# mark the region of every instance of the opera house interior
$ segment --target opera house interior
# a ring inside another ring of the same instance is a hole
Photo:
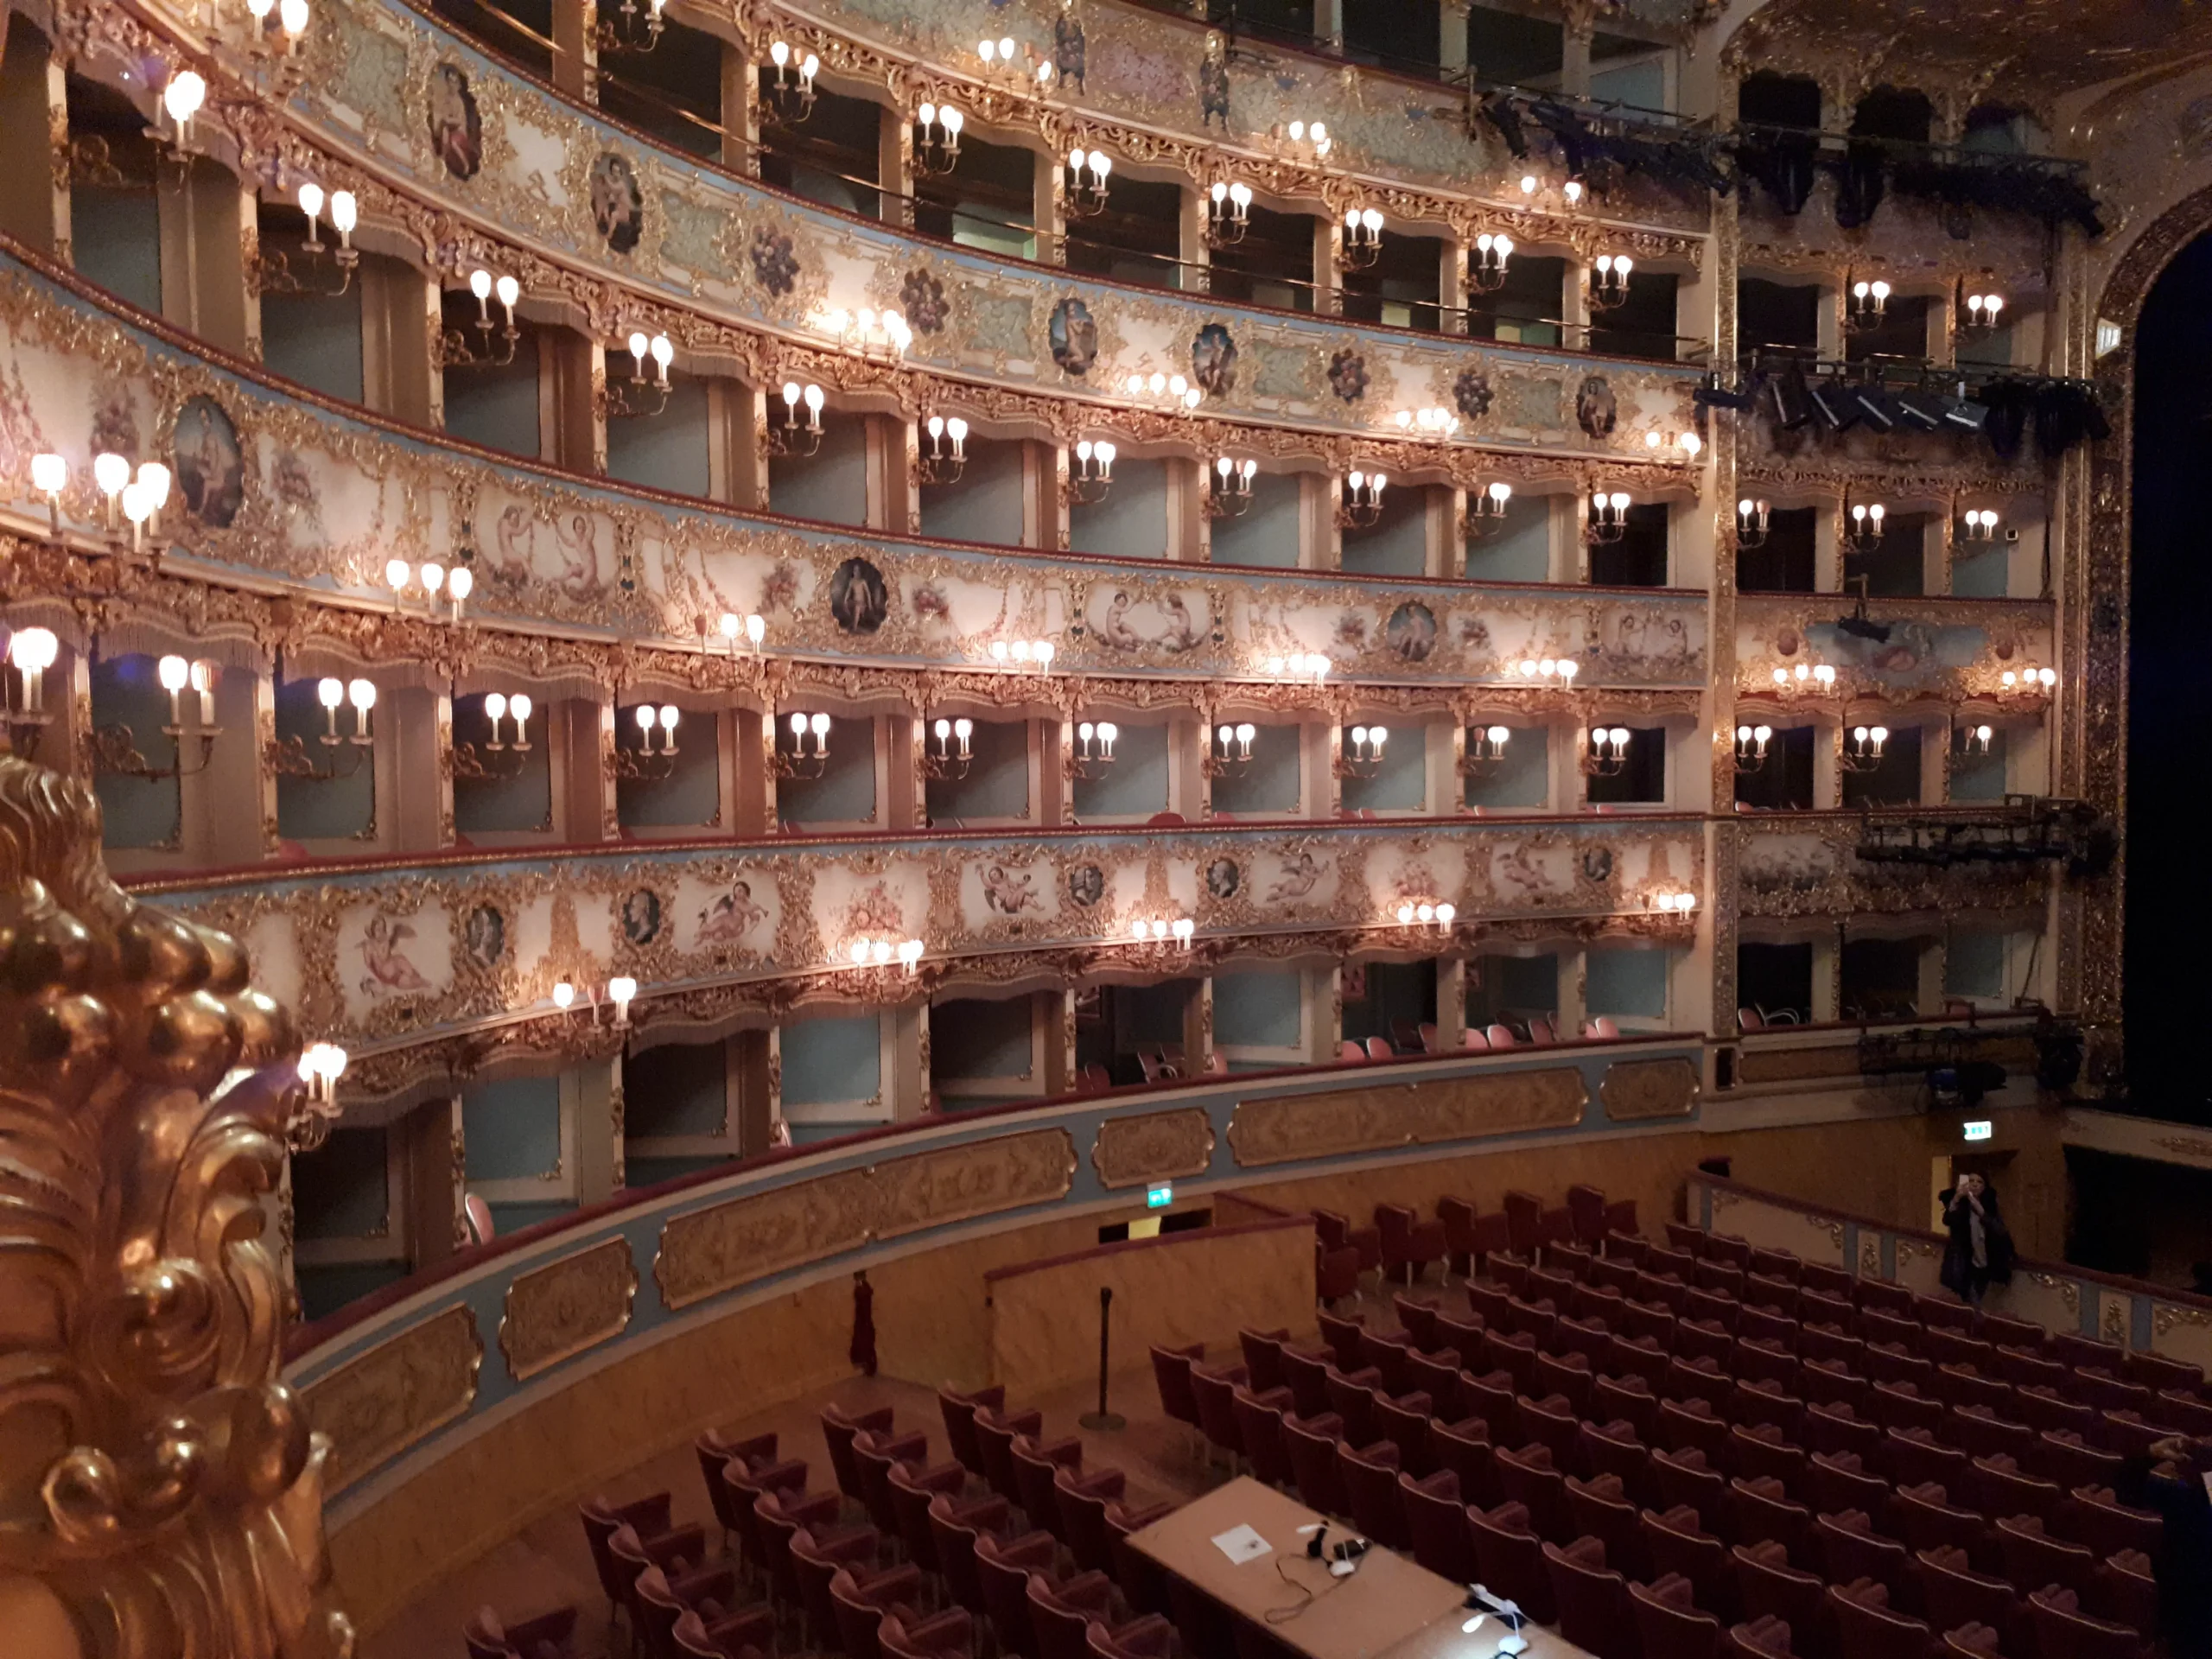
[[[2209,1659],[2212,1631],[2212,1119],[2190,962],[2211,920],[2184,772],[2212,718],[2204,531],[2212,369],[2212,7],[2164,0],[6,0],[0,43],[0,1657],[86,1659]]]

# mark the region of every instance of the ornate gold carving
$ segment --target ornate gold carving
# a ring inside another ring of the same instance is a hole
[[[2128,1306],[2124,1299],[2107,1297],[2101,1300],[2101,1335],[2104,1340],[2124,1347],[2129,1344]]]
[[[279,1379],[286,1290],[264,1242],[261,1197],[278,1185],[285,1121],[297,1098],[296,1046],[284,1010],[248,983],[247,957],[233,939],[132,901],[110,880],[100,852],[100,809],[88,785],[0,754],[0,942],[11,967],[1,990],[0,1324],[7,1332],[0,1408],[8,1527],[0,1528],[0,1573],[36,1576],[115,1659],[269,1659],[349,1652],[351,1624],[323,1602],[322,1493],[332,1442],[311,1428],[312,1410]]]
[[[2032,1271],[2026,1276],[2039,1287],[2056,1294],[2069,1314],[2078,1318],[2080,1308],[2080,1284],[2073,1279]]]
[[[2204,1309],[2167,1303],[2154,1303],[2152,1313],[2153,1337],[2164,1337],[2177,1327],[2187,1325],[2200,1328],[2212,1328],[2212,1313]]]
[[[639,1280],[627,1240],[618,1236],[565,1258],[517,1276],[509,1285],[498,1338],[512,1377],[521,1382],[624,1332],[629,1321]]]
[[[1871,1230],[1862,1230],[1859,1271],[1860,1277],[1870,1279],[1881,1278],[1878,1235]]]
[[[1589,1101],[1582,1074],[1573,1067],[1548,1069],[1240,1101],[1230,1125],[1227,1136],[1239,1167],[1251,1168],[1368,1151],[1428,1145],[1578,1125]]]
[[[677,1310],[752,1281],[881,1240],[1062,1198],[1071,1189],[1075,1157],[1071,1136],[1063,1128],[1047,1128],[1007,1135],[972,1145],[915,1154],[737,1198],[671,1219],[664,1230],[653,1272],[667,1306]]]
[[[1209,1169],[1215,1147],[1215,1136],[1210,1116],[1204,1108],[1194,1107],[1108,1119],[1101,1123],[1090,1157],[1102,1185],[1110,1190],[1141,1185],[1162,1179],[1201,1175]]]
[[[309,1384],[302,1391],[309,1416],[331,1443],[334,1488],[349,1485],[468,1411],[474,1402],[484,1348],[473,1313],[467,1306],[455,1305],[386,1339]]]
[[[1690,1116],[1694,1110],[1700,1084],[1697,1068],[1685,1058],[1617,1062],[1607,1068],[1599,1090],[1608,1119],[1615,1122]]]

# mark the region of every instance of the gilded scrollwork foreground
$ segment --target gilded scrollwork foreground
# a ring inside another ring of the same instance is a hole
[[[248,982],[246,955],[232,939],[129,899],[109,880],[100,854],[99,808],[87,786],[0,753],[0,953],[10,964],[0,1004],[0,1574],[32,1574],[67,1605],[90,1652],[138,1659],[294,1659],[350,1651],[351,1624],[323,1602],[322,1496],[329,1445],[278,1374],[286,1295],[262,1236],[261,1198],[275,1186],[298,1087],[292,1027],[283,1008]]]

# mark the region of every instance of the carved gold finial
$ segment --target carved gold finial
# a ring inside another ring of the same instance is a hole
[[[130,900],[105,873],[98,803],[87,784],[0,754],[0,1610],[10,1655],[86,1654],[116,1659],[343,1659],[353,1644],[350,1622],[326,1604],[321,1480],[328,1446],[279,1376],[284,1301],[257,1205],[282,1169],[283,1127],[297,1091],[296,1045],[284,1009],[248,985],[245,954],[232,938]]]

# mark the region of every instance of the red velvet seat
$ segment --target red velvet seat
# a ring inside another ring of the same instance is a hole
[[[968,1472],[961,1464],[950,1461],[929,1468],[911,1463],[893,1465],[887,1476],[892,1510],[898,1523],[896,1535],[905,1545],[909,1558],[928,1573],[941,1575],[943,1571],[936,1554],[929,1516],[931,1502],[940,1493],[957,1497],[967,1489]]]
[[[912,1618],[903,1610],[885,1614],[878,1624],[877,1643],[883,1659],[967,1659],[976,1650],[973,1618],[963,1609],[954,1608],[925,1618]]]
[[[1659,1414],[1658,1439],[1662,1448],[1674,1452],[1696,1451],[1702,1453],[1707,1462],[1717,1469],[1724,1465],[1729,1454],[1730,1424],[1708,1400],[1700,1399],[1662,1401]]]
[[[670,1637],[671,1651],[679,1659],[766,1659],[766,1650],[747,1637],[759,1634],[760,1617],[751,1611],[709,1625],[696,1612],[687,1609],[672,1627]]]
[[[825,1491],[810,1494],[785,1491],[764,1493],[757,1502],[756,1510],[767,1580],[776,1598],[787,1604],[804,1600],[791,1551],[797,1535],[804,1529],[819,1539],[836,1537],[841,1505],[838,1494]]]
[[[1852,1453],[1815,1453],[1811,1457],[1804,1478],[1803,1493],[1817,1514],[1860,1510],[1872,1515],[1885,1512],[1889,1502],[1890,1484],[1866,1471],[1860,1458]]]
[[[1393,1397],[1377,1392],[1373,1397],[1373,1419],[1376,1438],[1397,1447],[1401,1469],[1424,1478],[1433,1468],[1429,1446],[1429,1426],[1433,1405],[1427,1394],[1415,1390]]]
[[[1032,1526],[1040,1526],[1059,1536],[1062,1524],[1056,1479],[1064,1470],[1082,1471],[1083,1451],[1080,1439],[1071,1435],[1046,1442],[1025,1434],[1015,1439],[1010,1449],[1015,1471],[1019,1505]]]
[[[1731,1404],[1735,1390],[1734,1380],[1728,1375],[1719,1357],[1704,1356],[1685,1360],[1678,1350],[1659,1389],[1663,1399],[1675,1402],[1700,1400],[1708,1402],[1717,1413],[1724,1410]]]
[[[830,1592],[836,1614],[836,1637],[848,1659],[881,1659],[878,1631],[886,1614],[898,1613],[903,1622],[913,1620],[924,1592],[920,1572],[910,1565],[872,1575],[865,1583],[841,1568],[833,1577]]]
[[[1600,1659],[1639,1659],[1637,1626],[1624,1573],[1607,1565],[1604,1543],[1595,1537],[1582,1537],[1564,1547],[1547,1541],[1541,1548],[1559,1615],[1559,1629],[1563,1638]]]
[[[2101,1559],[2133,1549],[2156,1559],[2164,1546],[2163,1520],[2158,1513],[2121,1504],[2109,1487],[2082,1486],[2071,1492],[2072,1503],[2056,1516],[2046,1515],[2046,1521],[2069,1540],[2084,1546]]]
[[[1610,1476],[1618,1480],[1630,1500],[1640,1506],[1657,1499],[1657,1489],[1650,1471],[1649,1450],[1638,1437],[1633,1425],[1623,1419],[1603,1423],[1586,1421],[1581,1425],[1578,1459],[1592,1479]]]
[[[1332,1368],[1326,1373],[1325,1380],[1330,1412],[1344,1421],[1345,1438],[1363,1445],[1376,1437],[1373,1408],[1374,1394],[1380,1382],[1380,1374],[1370,1368],[1346,1373]]]
[[[1519,1423],[1517,1384],[1510,1373],[1503,1370],[1489,1370],[1479,1375],[1464,1370],[1459,1379],[1459,1398],[1464,1412],[1484,1421],[1493,1446],[1521,1444],[1522,1438]]]
[[[1666,1344],[1672,1334],[1671,1317],[1666,1325],[1666,1337],[1647,1334],[1616,1334],[1611,1357],[1612,1375],[1621,1377],[1634,1376],[1642,1378],[1656,1395],[1672,1362]]]
[[[1433,1414],[1452,1421],[1460,1416],[1459,1386],[1460,1358],[1457,1351],[1446,1348],[1431,1353],[1415,1352],[1408,1357],[1408,1377],[1410,1391],[1427,1395],[1432,1402]]]
[[[1971,1622],[1997,1629],[2004,1643],[2024,1654],[2033,1652],[2024,1605],[2011,1582],[1974,1571],[1965,1551],[1955,1548],[1936,1548],[1917,1553],[1920,1592],[1926,1616],[1935,1630],[1948,1630]]]
[[[480,1608],[464,1624],[463,1635],[468,1659],[572,1659],[577,1610],[574,1605],[563,1606],[526,1620],[505,1621],[488,1605]]]
[[[1283,1371],[1283,1353],[1291,1335],[1286,1327],[1266,1331],[1248,1327],[1239,1332],[1240,1350],[1254,1390],[1260,1392],[1287,1386],[1287,1379]]]
[[[1203,1344],[1173,1348],[1154,1344],[1150,1349],[1151,1362],[1160,1404],[1165,1415],[1201,1435],[1203,1432],[1192,1374],[1194,1363],[1203,1358],[1205,1351]]]
[[[1796,1495],[1805,1482],[1809,1459],[1803,1448],[1788,1440],[1779,1426],[1769,1423],[1748,1427],[1739,1419],[1731,1429],[1728,1464],[1744,1479],[1774,1478]]]
[[[1466,1510],[1458,1474],[1446,1468],[1420,1480],[1402,1471],[1398,1478],[1398,1508],[1406,1529],[1407,1544],[1418,1565],[1458,1584],[1471,1582],[1475,1575],[1471,1539],[1467,1529]]]
[[[1038,1529],[1015,1538],[1001,1539],[986,1535],[978,1537],[975,1558],[992,1627],[1001,1652],[1027,1659],[1036,1659],[1035,1638],[1030,1624],[1027,1583],[1032,1571],[1052,1571],[1058,1554],[1056,1541],[1049,1533]]]
[[[976,1413],[980,1407],[1002,1410],[1006,1390],[998,1385],[967,1393],[944,1384],[938,1391],[941,1415],[952,1455],[960,1464],[979,1478],[985,1474],[981,1443],[975,1427]]]
[[[1559,1395],[1567,1400],[1578,1415],[1588,1415],[1592,1400],[1593,1369],[1588,1357],[1581,1353],[1557,1354],[1540,1351],[1531,1365],[1530,1389],[1540,1396]]]
[[[1329,1410],[1326,1377],[1333,1358],[1326,1351],[1308,1351],[1296,1349],[1285,1349],[1281,1357],[1286,1382],[1291,1391],[1295,1410],[1305,1416],[1318,1415]]]
[[[2124,1624],[2134,1630],[2147,1644],[2156,1640],[2160,1630],[2160,1599],[2151,1558],[2139,1551],[2124,1551],[2107,1558],[2098,1568],[2097,1594],[2091,1611],[2113,1623]]]
[[[1530,1526],[1528,1509],[1519,1503],[1507,1502],[1488,1510],[1469,1508],[1468,1520],[1479,1580],[1494,1592],[1516,1602],[1531,1619],[1548,1624],[1557,1617],[1552,1588],[1542,1551],[1543,1541]]]
[[[1263,1397],[1244,1389],[1235,1389],[1231,1397],[1240,1447],[1254,1478],[1280,1489],[1295,1483],[1282,1431],[1282,1418],[1294,1402],[1288,1389],[1279,1389]]]
[[[2024,1596],[2054,1583],[2084,1595],[2089,1592],[2097,1560],[2088,1549],[2048,1534],[2042,1522],[2029,1516],[1999,1519],[1994,1526],[2005,1575]]]
[[[861,1474],[851,1449],[855,1437],[861,1431],[889,1435],[893,1430],[894,1413],[889,1406],[855,1413],[834,1402],[823,1408],[818,1416],[838,1490],[855,1504],[866,1503]]]
[[[2070,1587],[2036,1591],[2028,1597],[2030,1617],[2036,1632],[2038,1659],[2139,1659],[2144,1649],[2140,1637],[2128,1626],[2095,1618],[2082,1611],[2077,1593]]]
[[[1878,1459],[1897,1485],[1918,1485],[1933,1482],[1944,1485],[1948,1491],[1963,1495],[1967,1491],[1971,1463],[1964,1451],[1937,1442],[1929,1428],[1916,1427],[1901,1429],[1893,1427],[1884,1436]]]
[[[1408,1370],[1412,1351],[1409,1339],[1402,1332],[1381,1332],[1363,1327],[1359,1336],[1356,1369],[1376,1370],[1383,1391],[1392,1394],[1403,1393],[1410,1387]]]
[[[1719,1659],[1723,1628],[1716,1616],[1695,1608],[1692,1582],[1681,1574],[1669,1574],[1651,1583],[1631,1583],[1629,1586],[1630,1601],[1642,1659]]]
[[[995,1495],[960,1501],[940,1493],[931,1500],[930,1516],[933,1548],[948,1588],[957,1604],[980,1616],[988,1613],[976,1564],[976,1540],[981,1534],[1003,1534],[1010,1522],[1011,1505]]]
[[[1523,1395],[1517,1400],[1522,1432],[1528,1442],[1548,1450],[1554,1464],[1564,1471],[1578,1452],[1580,1435],[1580,1420],[1570,1401],[1563,1395],[1554,1394],[1539,1400]]]
[[[667,1628],[673,1624],[674,1611],[666,1606],[658,1609],[647,1605],[654,1599],[654,1586],[664,1601],[683,1599],[673,1596],[672,1586],[679,1582],[693,1589],[692,1579],[705,1565],[704,1529],[696,1525],[677,1526],[650,1540],[639,1540],[632,1528],[618,1526],[607,1544],[617,1576],[625,1581],[618,1603],[643,1647],[651,1645],[658,1636],[664,1648]]]
[[[1999,1558],[1995,1541],[1980,1514],[1950,1504],[1945,1489],[1933,1483],[1919,1487],[1897,1487],[1891,1496],[1890,1516],[1893,1532],[1914,1552],[1937,1548],[1954,1548],[1966,1550],[1979,1567],[1995,1565]]]
[[[1793,1633],[1787,1622],[1767,1614],[1758,1619],[1732,1626],[1727,1634],[1731,1659],[1794,1659]]]
[[[1789,1561],[1786,1549],[1779,1542],[1770,1541],[1754,1545],[1738,1545],[1731,1553],[1740,1604],[1747,1619],[1770,1614],[1789,1624],[1803,1645],[1817,1654],[1821,1645],[1821,1623],[1827,1588],[1819,1574],[1800,1569]]]
[[[1200,1430],[1211,1451],[1225,1456],[1233,1466],[1242,1453],[1234,1402],[1236,1391],[1249,1384],[1249,1372],[1242,1363],[1208,1366],[1195,1364],[1191,1368],[1190,1378],[1198,1408]],[[1287,1404],[1290,1397],[1287,1389],[1282,1394]]]
[[[1661,1513],[1646,1508],[1639,1517],[1645,1555],[1655,1574],[1684,1576],[1694,1585],[1695,1605],[1725,1619],[1735,1618],[1740,1606],[1732,1557],[1724,1541],[1702,1529],[1698,1513],[1685,1505]]]
[[[1411,1284],[1426,1267],[1434,1263],[1441,1269],[1448,1247],[1443,1222],[1423,1221],[1411,1207],[1388,1204],[1376,1206],[1373,1214],[1379,1234],[1382,1268],[1386,1276],[1395,1281],[1402,1273],[1405,1282]]]
[[[1378,1270],[1382,1263],[1382,1242],[1379,1230],[1373,1226],[1354,1229],[1347,1217],[1338,1212],[1318,1209],[1313,1211],[1317,1236],[1325,1247],[1332,1250],[1349,1249],[1357,1251],[1361,1273]]]
[[[1830,1583],[1849,1583],[1860,1579],[1870,1579],[1888,1587],[1894,1603],[1911,1610],[1918,1599],[1911,1555],[1901,1541],[1875,1531],[1872,1519],[1864,1511],[1853,1509],[1837,1513],[1819,1513],[1815,1518],[1812,1554],[1806,1565],[1815,1563]]]
[[[2086,1444],[2080,1434],[2069,1431],[2046,1431],[2038,1437],[2026,1465],[2033,1471],[2069,1491],[2079,1485],[2113,1485],[2124,1460],[2116,1454]]]
[[[1660,1402],[1650,1384],[1640,1376],[1599,1376],[1593,1381],[1592,1390],[1592,1416],[1603,1421],[1624,1421],[1632,1425],[1638,1438],[1648,1443],[1656,1440]]]
[[[1932,1634],[1927,1624],[1891,1609],[1885,1586],[1872,1582],[1831,1588],[1827,1592],[1827,1606],[1835,1628],[1838,1659],[1900,1659],[1900,1656],[1916,1656],[1926,1652]]]
[[[1499,1483],[1508,1502],[1525,1507],[1535,1531],[1548,1541],[1570,1541],[1574,1535],[1566,1503],[1564,1472],[1555,1464],[1549,1447],[1533,1444],[1516,1449],[1498,1448],[1493,1459]]]
[[[2049,1523],[2054,1521],[2064,1500],[2064,1492],[2055,1484],[2023,1474],[2012,1457],[2001,1455],[1973,1459],[1963,1493],[1986,1516],[1998,1517],[2028,1515]]]
[[[1107,1506],[1124,1501],[1127,1478],[1119,1468],[1084,1471],[1061,1465],[1054,1475],[1054,1493],[1058,1505],[1058,1526],[1053,1529],[1068,1548],[1080,1570],[1112,1573],[1115,1564],[1110,1536],[1106,1523]]]
[[[1619,1476],[1605,1472],[1587,1481],[1570,1476],[1564,1484],[1570,1524],[1579,1536],[1595,1537],[1604,1543],[1607,1560],[1634,1578],[1646,1576],[1649,1567],[1644,1552],[1639,1510]]]
[[[1337,1462],[1337,1447],[1344,1427],[1342,1418],[1332,1413],[1313,1417],[1287,1414],[1282,1424],[1284,1440],[1301,1501],[1310,1509],[1331,1516],[1344,1516],[1351,1510]]]
[[[661,1492],[618,1505],[601,1496],[579,1504],[579,1516],[601,1590],[615,1610],[623,1611],[635,1572],[617,1564],[608,1547],[614,1534],[626,1526],[640,1540],[659,1537],[670,1532],[673,1498],[668,1492]]]
[[[1823,1404],[1808,1402],[1805,1414],[1804,1442],[1811,1452],[1853,1453],[1868,1463],[1877,1461],[1885,1437],[1881,1425],[1862,1420],[1852,1407],[1841,1402]],[[1808,1380],[1813,1368],[1806,1368]]]
[[[752,1578],[763,1579],[766,1573],[765,1548],[757,1516],[757,1503],[763,1493],[772,1491],[804,1492],[808,1467],[804,1459],[785,1459],[755,1465],[734,1458],[723,1465],[715,1483],[722,1495],[713,1502],[718,1518],[727,1516],[737,1543],[741,1566]]]
[[[991,1489],[1019,1506],[1022,1500],[1012,1453],[1013,1442],[1021,1435],[1039,1436],[1043,1432],[1043,1414],[1033,1408],[1010,1412],[989,1408],[979,1408],[974,1417],[985,1467],[986,1479]],[[1188,1396],[1192,1409],[1191,1425],[1196,1428],[1195,1395]],[[1202,1350],[1184,1351],[1193,1360]]]
[[[800,1592],[799,1604],[809,1630],[823,1639],[832,1639],[838,1628],[838,1617],[830,1588],[838,1572],[844,1571],[857,1583],[864,1585],[876,1574],[883,1540],[874,1527],[863,1525],[847,1528],[797,1529],[787,1547],[791,1568]]]
[[[1335,1363],[1345,1371],[1357,1370],[1362,1366],[1362,1338],[1365,1332],[1365,1316],[1357,1313],[1345,1318],[1325,1313],[1318,1315],[1318,1325],[1322,1342],[1333,1356]]]
[[[1770,1476],[1749,1480],[1739,1476],[1731,1482],[1730,1490],[1737,1536],[1742,1544],[1753,1545],[1770,1541],[1783,1543],[1793,1561],[1812,1561],[1813,1516],[1808,1508],[1789,1499],[1781,1481]]]
[[[735,1438],[711,1429],[696,1438],[695,1450],[709,1497],[726,1543],[737,1535],[739,1529],[731,1491],[721,1478],[725,1468],[734,1459],[744,1471],[772,1467],[777,1464],[778,1437],[775,1433]]]
[[[2005,1456],[2018,1463],[2033,1453],[2036,1433],[2024,1425],[2005,1421],[1984,1405],[1955,1406],[1948,1416],[1942,1437],[1977,1458]]]
[[[1361,1272],[1359,1252],[1351,1247],[1332,1250],[1317,1238],[1315,1246],[1316,1300],[1325,1309],[1357,1294]]]
[[[1439,1471],[1449,1471],[1458,1478],[1462,1503],[1478,1503],[1487,1507],[1503,1500],[1497,1479],[1487,1423],[1479,1418],[1467,1417],[1448,1424],[1436,1418],[1429,1425],[1430,1448]]]
[[[1027,1584],[1030,1623],[1039,1647],[1035,1659],[1089,1659],[1089,1631],[1094,1624],[1106,1624],[1109,1643],[1145,1647],[1167,1629],[1167,1620],[1156,1614],[1116,1624],[1107,1618],[1113,1604],[1112,1584],[1103,1573],[1086,1573],[1058,1582],[1041,1573],[1032,1573]]]
[[[1801,1446],[1805,1423],[1805,1403],[1770,1380],[1758,1379],[1737,1383],[1731,1408],[1739,1425],[1757,1430],[1773,1430],[1789,1446]]]
[[[1709,1465],[1701,1451],[1692,1448],[1680,1451],[1656,1450],[1649,1459],[1652,1477],[1662,1503],[1669,1510],[1687,1506],[1699,1516],[1705,1529],[1729,1541],[1734,1539],[1733,1518],[1728,1504],[1726,1479]]]
[[[1129,1538],[1173,1513],[1178,1505],[1165,1502],[1135,1509],[1117,1501],[1108,1503],[1104,1516],[1114,1574],[1130,1605],[1139,1611],[1166,1614],[1170,1603],[1166,1572],[1150,1556],[1130,1546]]]
[[[1909,1382],[1878,1382],[1872,1388],[1869,1415],[1891,1430],[1925,1430],[1932,1433],[1942,1427],[1946,1411],[1943,1402],[1923,1394],[1919,1384]]]
[[[1478,1363],[1485,1372],[1503,1370],[1513,1377],[1516,1392],[1525,1392],[1530,1384],[1537,1344],[1535,1337],[1520,1332],[1508,1332],[1494,1326],[1484,1332]]]

